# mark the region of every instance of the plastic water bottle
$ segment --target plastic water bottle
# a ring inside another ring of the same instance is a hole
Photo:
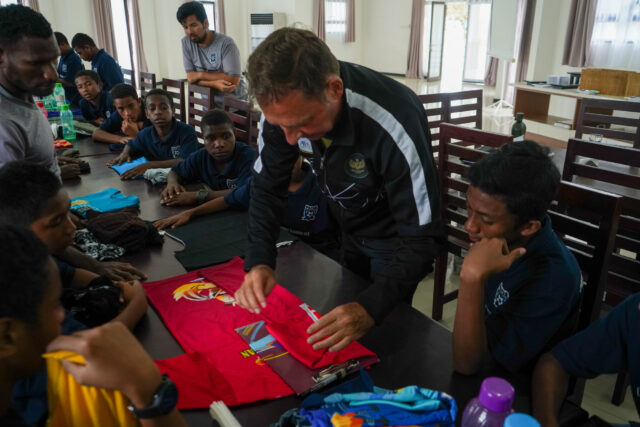
[[[53,93],[56,102],[56,106],[59,108],[66,104],[65,91],[61,83],[56,83],[55,86]]]
[[[511,131],[513,137],[514,137],[513,141],[523,141],[525,137],[526,131],[526,124],[522,121],[525,113],[517,113],[515,117],[515,121],[513,125]]]
[[[45,109],[50,110],[54,109],[53,108],[52,102],[53,98],[53,96],[51,93],[43,98],[43,102]]]
[[[73,121],[73,114],[69,107],[68,103],[61,106],[60,117],[62,125],[63,131],[63,138],[66,140],[76,140],[76,133]]]
[[[527,414],[519,413],[514,413],[507,416],[504,423],[504,427],[540,427],[540,423],[536,419],[531,416]]]
[[[495,377],[489,377],[483,381],[478,396],[472,399],[466,407],[463,413],[461,423],[461,427],[502,427],[507,416],[513,413],[512,405],[515,394],[514,388],[506,380]]]
[[[48,119],[48,112],[44,105],[45,104],[41,101],[36,102],[36,104],[38,107],[43,113],[46,119],[47,117]]]

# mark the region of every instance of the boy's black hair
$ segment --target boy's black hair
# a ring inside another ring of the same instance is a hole
[[[157,95],[166,97],[172,110],[173,110],[174,106],[172,97],[164,90],[159,88],[155,88],[150,90],[150,91],[146,93],[145,98],[147,98],[152,95]],[[148,102],[146,105],[148,106]]]
[[[74,77],[74,80],[78,78],[79,77],[84,76],[88,77],[93,80],[98,84],[102,83],[100,77],[98,73],[92,70],[79,70]]]
[[[516,228],[530,220],[542,220],[555,196],[560,180],[560,173],[549,157],[549,151],[547,147],[543,147],[532,141],[524,141],[508,143],[489,153],[471,167],[468,176],[471,185],[492,196],[500,198],[507,206],[509,210],[516,218]]]
[[[200,125],[202,129],[205,126],[213,126],[221,124],[227,124],[233,129],[234,125],[231,119],[224,110],[220,109],[214,109],[206,112],[202,117]]]
[[[69,44],[68,40],[64,34],[56,31],[55,33],[54,31],[54,35],[58,44],[58,45],[65,44]]]
[[[132,97],[134,99],[138,100],[138,95],[135,88],[133,86],[123,83],[118,83],[110,90],[110,94],[113,101],[124,98],[128,97]]]
[[[35,323],[39,320],[38,311],[43,299],[49,272],[47,268],[49,253],[45,244],[29,229],[5,223],[0,223],[0,239],[3,243],[0,247],[0,291],[3,295],[0,299],[0,317],[7,317],[20,319],[28,323]]]
[[[28,7],[17,5],[9,5],[0,8],[0,48],[6,49],[16,45],[23,37],[34,37],[46,39],[50,37],[53,33],[50,23],[45,19],[43,15]]]
[[[72,48],[88,46],[91,47],[96,47],[96,45],[94,41],[89,35],[82,33],[78,33],[73,36],[71,43]]]
[[[206,12],[204,6],[200,2],[196,1],[191,1],[181,5],[178,9],[176,15],[178,22],[182,24],[185,19],[189,16],[194,15],[199,22],[203,23],[207,18]]]
[[[57,176],[44,166],[24,161],[12,161],[0,168],[0,221],[7,223],[28,227],[35,221],[44,215],[43,209],[47,202],[58,194],[61,188],[61,184]]]

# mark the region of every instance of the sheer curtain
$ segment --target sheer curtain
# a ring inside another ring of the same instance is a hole
[[[320,39],[324,41],[326,40],[325,23],[325,0],[314,0],[313,7],[313,31]]]
[[[216,10],[215,15],[215,21],[216,19],[215,26],[216,31],[221,33],[226,34],[226,23],[224,9],[224,0],[215,0],[215,6]]]
[[[125,0],[125,7],[127,20],[129,45],[133,54],[132,62],[134,70],[138,73],[141,71],[146,72],[148,71],[143,45],[139,7],[139,3],[138,0]]]
[[[640,69],[640,2],[633,0],[602,0],[597,2],[597,6],[587,61],[588,65],[603,67],[609,67],[635,69]]]
[[[416,78],[423,79],[424,77],[422,65],[423,65],[423,59],[422,46],[424,26],[425,0],[413,0],[412,7],[411,27],[409,45],[407,65],[407,70],[404,77],[411,78]]]

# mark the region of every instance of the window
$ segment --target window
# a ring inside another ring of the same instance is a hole
[[[588,60],[590,65],[606,67],[619,67],[633,69],[640,69],[640,0],[608,0],[606,1],[598,1]]]
[[[207,19],[209,24],[209,29],[213,31],[215,31],[215,1],[200,1],[203,5],[205,9],[207,15]]]
[[[129,43],[128,28],[125,9],[124,0],[111,0],[111,9],[114,34],[116,45],[117,57],[119,65],[123,68],[132,69],[133,51]]]
[[[325,0],[325,30],[327,34],[346,34],[346,0]]]
[[[13,4],[18,4],[18,0],[0,0],[0,6],[5,6]]]

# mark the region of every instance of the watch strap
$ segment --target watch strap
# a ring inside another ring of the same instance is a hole
[[[136,417],[142,419],[153,418],[168,414],[170,412],[175,408],[178,398],[178,392],[172,380],[166,375],[166,374],[162,374],[162,381],[154,393],[151,404],[144,408],[136,408],[131,404],[127,407]]]

